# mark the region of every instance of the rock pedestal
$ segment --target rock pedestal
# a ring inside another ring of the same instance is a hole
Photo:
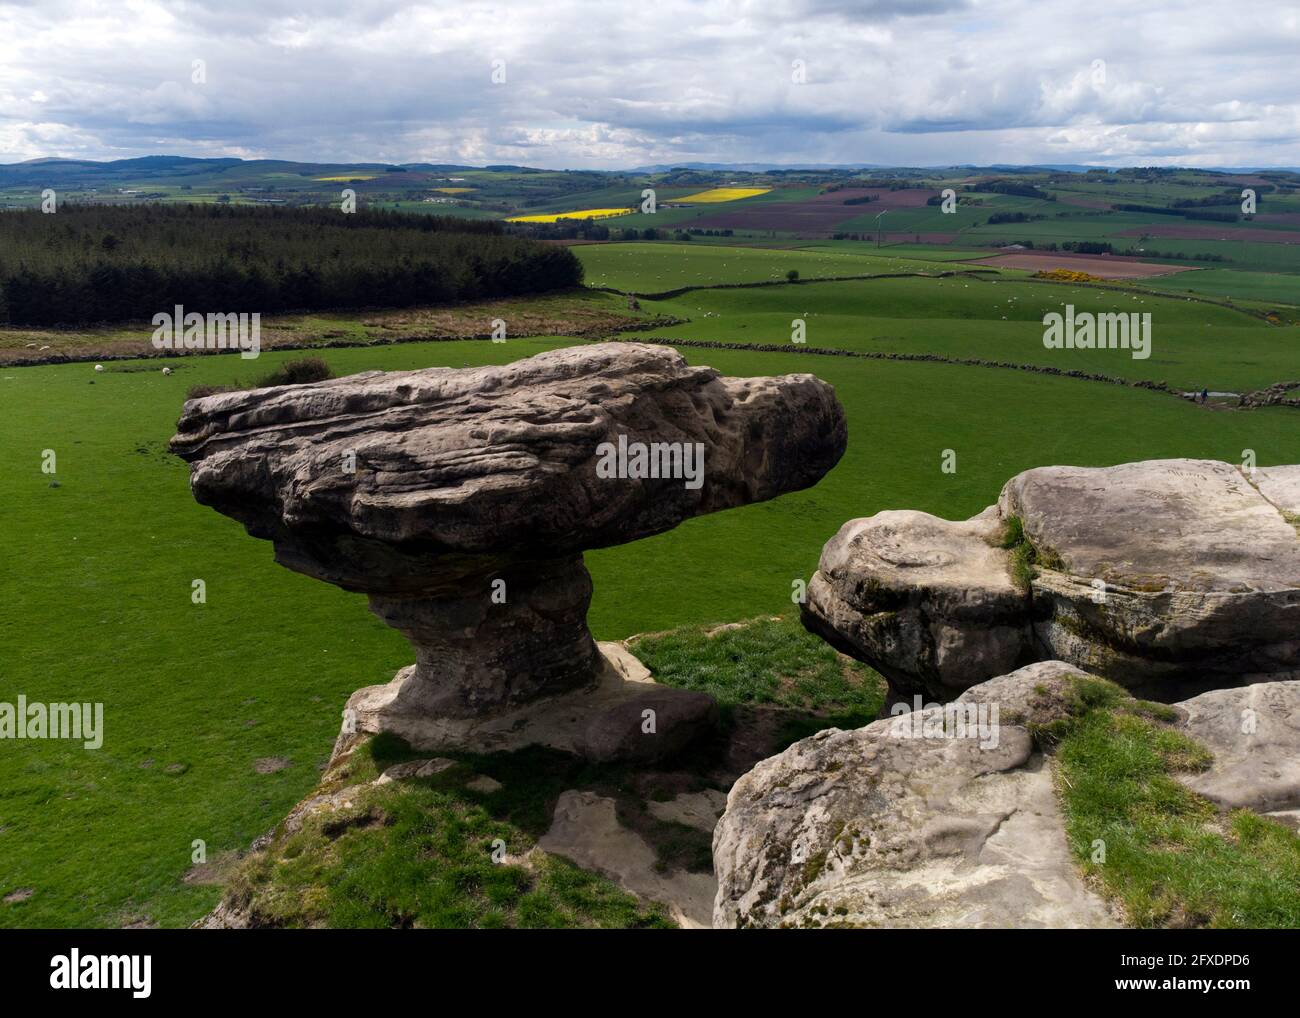
[[[565,559],[514,563],[493,575],[468,576],[458,594],[439,597],[399,597],[371,594],[370,608],[379,618],[403,633],[416,650],[416,663],[401,693],[403,708],[411,712],[452,717],[468,717],[590,684],[598,669],[596,646],[585,622],[593,586],[579,554]],[[494,603],[494,591],[505,599]]]
[[[368,596],[373,612],[403,633],[415,648],[416,664],[389,684],[354,695],[350,718],[362,732],[400,729],[413,738],[449,737],[481,728],[477,721],[510,713],[539,699],[601,688],[606,667],[585,624],[592,586],[581,553],[662,533],[691,517],[764,500],[812,485],[836,464],[846,445],[845,418],[830,386],[808,374],[732,380],[707,367],[692,367],[671,348],[629,343],[608,343],[555,350],[502,366],[364,374],[314,383],[219,394],[186,403],[171,449],[190,463],[195,499],[243,523],[251,535],[273,541],[277,561],[292,569]]]

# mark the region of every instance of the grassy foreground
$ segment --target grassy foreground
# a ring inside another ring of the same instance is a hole
[[[233,874],[228,900],[260,926],[495,928],[508,927],[671,927],[673,923],[657,903],[636,901],[606,879],[536,849],[561,791],[587,788],[615,798],[623,824],[640,832],[657,850],[661,868],[709,869],[709,836],[647,815],[646,800],[671,798],[685,773],[691,789],[707,787],[709,749],[677,764],[678,773],[639,773],[633,768],[591,765],[566,754],[540,749],[484,756],[450,754],[457,764],[431,778],[369,785],[385,767],[429,754],[413,754],[398,738],[379,737],[365,743],[328,775],[316,792],[349,792],[341,809],[309,818],[296,833],[280,832],[267,851],[251,855]],[[1286,928],[1300,924],[1300,838],[1273,820],[1242,810],[1221,817],[1212,805],[1177,782],[1176,773],[1206,767],[1210,754],[1170,725],[1177,715],[1166,705],[1139,701],[1105,679],[1069,679],[1061,711],[1039,713],[1029,725],[1039,743],[1052,754],[1070,848],[1095,887],[1115,904],[1130,926]],[[710,691],[729,711],[725,727],[735,726],[738,707],[767,707],[787,718],[771,751],[825,727],[857,727],[873,720],[884,694],[883,680],[862,665],[847,662],[787,617],[759,619],[728,628],[690,627],[637,639],[633,647],[663,683]],[[484,774],[499,784],[475,787]]]
[[[1168,725],[1175,715],[1167,706],[1135,700],[1109,681],[1078,681],[1076,714],[1047,735],[1056,745],[1057,779],[1071,848],[1086,873],[1108,899],[1118,905],[1128,925],[1142,927],[1300,928],[1300,838],[1279,822],[1242,809],[1221,816],[1212,804],[1175,780],[1177,772],[1202,769],[1212,760],[1208,750]]]
[[[531,751],[476,760],[466,756],[459,765],[432,778],[368,785],[386,766],[417,757],[399,740],[380,737],[361,745],[323,788],[339,790],[354,786],[345,806],[331,813],[307,817],[300,830],[276,839],[268,852],[254,854],[234,875],[231,898],[257,926],[361,928],[470,928],[673,927],[658,905],[640,903],[604,878],[543,852],[530,852],[549,819],[543,810],[565,788],[584,783],[583,765],[562,754]],[[475,763],[485,775],[498,775],[502,786],[481,793],[466,785],[476,777]]]
[[[883,698],[883,680],[862,665],[846,661],[790,618],[764,618],[716,631],[694,626],[637,640],[635,649],[664,684],[710,691],[725,709],[719,740],[666,767],[654,769],[592,765],[570,755],[538,748],[489,755],[445,754],[457,764],[430,778],[370,784],[385,768],[410,759],[428,759],[389,735],[370,739],[330,770],[313,794],[342,795],[340,808],[307,817],[298,831],[279,827],[266,850],[249,855],[234,871],[226,900],[258,927],[477,928],[528,927],[673,927],[659,904],[639,902],[606,879],[539,850],[536,842],[547,831],[558,796],[566,789],[588,789],[616,800],[621,823],[637,832],[656,850],[660,870],[712,871],[711,839],[708,833],[653,817],[646,803],[714,786],[708,776],[730,731],[743,722],[734,715],[738,706],[768,706],[780,721],[771,751],[824,727],[868,724]]]

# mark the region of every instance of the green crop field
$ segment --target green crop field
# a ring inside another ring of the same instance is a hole
[[[1207,268],[1169,276],[1155,277],[1145,282],[1147,286],[1163,290],[1192,292],[1209,296],[1268,302],[1291,305],[1300,305],[1300,276],[1277,273],[1243,271],[1232,269]]]
[[[1271,325],[1255,315],[1182,296],[1162,297],[1124,287],[1108,288],[1007,278],[982,279],[961,276],[944,279],[906,278],[837,281],[750,289],[697,290],[672,299],[643,303],[643,307],[690,321],[652,331],[651,335],[710,341],[790,345],[794,318],[805,322],[805,345],[871,352],[938,354],[958,358],[995,360],[1166,382],[1189,389],[1252,390],[1292,376],[1300,362],[1300,327]],[[1079,312],[1151,313],[1151,353],[1147,359],[1135,359],[1129,350],[1047,349],[1043,343],[1043,315],[1051,311],[1062,313],[1067,302]]]

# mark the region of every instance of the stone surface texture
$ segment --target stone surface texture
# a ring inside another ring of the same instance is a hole
[[[713,917],[715,927],[981,927],[1103,928],[1116,924],[1101,900],[1083,884],[1067,847],[1048,765],[1023,726],[1001,723],[997,739],[919,737],[916,729],[945,710],[934,706],[918,713],[881,719],[857,731],[825,730],[761,763],[733,786],[712,843],[719,887]],[[991,694],[1007,705],[1047,701],[1066,679],[1083,673],[1062,662],[1041,662],[1001,678]],[[971,703],[990,703],[971,690]]]
[[[1300,675],[1300,466],[1246,469],[1213,460],[1150,460],[1106,468],[1046,467],[1023,472],[1006,483],[996,505],[964,523],[947,521],[916,511],[889,511],[849,522],[826,544],[803,611],[805,624],[841,650],[875,666],[889,679],[895,695],[921,694],[947,700],[973,685],[1037,660],[1064,660],[1153,698],[1172,700],[1206,689]],[[1018,519],[1037,560],[1028,584],[1014,579],[1013,549],[1003,547],[1011,519]]]
[[[272,541],[280,564],[369,597],[371,610],[411,641],[417,661],[384,696],[386,717],[473,719],[563,692],[593,687],[604,665],[585,622],[592,591],[582,552],[659,534],[692,517],[772,498],[816,483],[840,458],[847,442],[844,415],[831,387],[811,375],[729,379],[662,346],[620,342],[562,348],[500,366],[369,373],[311,383],[218,394],[187,402],[170,447],[190,464],[195,499],[241,522],[251,535]],[[608,448],[644,448],[662,469],[645,476],[607,476]],[[702,454],[702,472],[692,480],[686,449]]]

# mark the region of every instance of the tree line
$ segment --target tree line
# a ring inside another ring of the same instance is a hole
[[[581,284],[582,265],[570,250],[506,234],[498,222],[365,210],[343,215],[338,209],[156,204],[124,206],[62,206],[53,214],[25,210],[0,213],[0,323],[28,326],[72,326],[149,319],[177,304],[201,313],[313,311],[327,309],[429,305],[555,290]]]

